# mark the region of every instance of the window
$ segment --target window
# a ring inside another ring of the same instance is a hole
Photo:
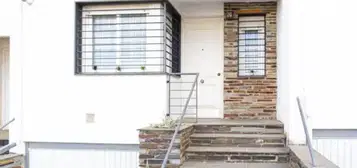
[[[180,58],[180,25],[181,19],[179,14],[166,0],[165,2],[147,3],[138,3],[132,4],[117,2],[113,3],[77,3],[76,10],[76,74],[126,74],[149,73],[180,72]]]
[[[119,26],[120,34],[120,46],[119,50],[121,59],[120,60],[120,65],[122,65],[122,71],[134,71],[141,70],[137,68],[145,67],[146,59],[146,29],[145,20],[145,14],[126,14],[124,15],[120,15],[120,19],[122,24]]]
[[[259,76],[265,76],[265,16],[240,16],[238,24],[239,29],[239,33],[238,42],[239,40],[238,49],[238,76],[244,77]]]
[[[116,44],[116,39],[114,38],[116,35],[116,25],[115,27],[116,20],[116,16],[106,15],[99,16],[101,15],[97,16],[93,16],[93,67],[91,67],[95,70],[106,70],[115,69],[117,64],[116,59],[117,58],[116,47],[115,42]]]
[[[145,67],[146,59],[145,57],[146,53],[146,31],[145,18],[145,14],[122,14],[118,15],[96,15],[92,16],[93,20],[92,22],[93,26],[93,66],[93,70],[103,72],[114,72],[118,71],[123,72],[133,72],[140,71],[142,67]]]

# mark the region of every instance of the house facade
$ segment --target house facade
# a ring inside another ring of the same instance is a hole
[[[305,137],[296,100],[297,95],[302,98],[310,130],[346,129],[355,130],[353,94],[357,92],[355,87],[353,59],[354,47],[352,40],[357,34],[353,30],[356,26],[352,16],[355,2],[347,0],[338,1],[278,0],[201,0],[192,2],[187,0],[154,1],[70,0],[60,1],[50,0],[20,1],[6,0],[0,3],[0,54],[2,58],[1,123],[13,118],[17,119],[9,127],[9,141],[18,143],[13,152],[30,153],[30,167],[39,167],[42,163],[40,157],[65,154],[68,161],[79,155],[95,160],[86,167],[101,165],[103,160],[131,160],[120,164],[126,167],[135,167],[139,143],[137,129],[159,122],[166,116],[178,117],[182,112],[196,74],[198,74],[197,83],[188,107],[188,117],[225,119],[230,120],[280,120],[284,125],[284,130],[289,144],[305,144]],[[63,167],[58,159],[45,162],[49,168],[55,163]],[[348,26],[351,31],[335,31]],[[90,152],[94,147],[98,152]]]

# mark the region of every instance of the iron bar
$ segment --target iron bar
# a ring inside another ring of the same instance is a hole
[[[111,60],[115,60],[128,59],[133,59],[131,60],[140,59],[164,59],[161,57],[122,57],[110,58],[102,57],[99,59],[103,60],[107,60],[107,59]],[[76,59],[86,60],[90,59],[93,60],[93,58],[78,58]],[[134,60],[133,62],[135,62]]]
[[[145,47],[149,45],[153,45],[164,44],[162,43],[146,43],[138,44],[140,43],[135,44],[131,44],[129,43],[125,44],[121,43],[98,43],[96,44],[83,44],[80,46],[109,46],[107,45],[112,46],[128,46],[126,45],[133,46],[145,46]],[[142,51],[149,51],[147,50],[139,50]],[[99,50],[98,52],[100,52]]]
[[[265,40],[265,38],[251,38],[249,39],[241,38],[237,40],[242,41],[250,41],[253,40],[251,41],[258,40]]]
[[[163,43],[162,45],[164,50],[167,51],[166,47],[166,43],[167,43],[165,39],[167,38],[166,29],[166,21],[167,21],[166,19],[167,15],[166,17],[167,9],[167,2],[163,2],[163,8],[164,6],[163,14],[164,12],[163,23],[164,21],[163,26],[164,24],[163,29],[163,37],[164,35],[163,40],[164,38]],[[163,58],[164,56],[165,60],[163,60],[166,65],[166,63],[167,55],[165,51],[163,54]],[[166,72],[167,72],[167,71],[166,67],[163,67],[163,71]]]
[[[167,74],[174,75],[198,75],[198,73],[169,73]],[[192,82],[184,82],[187,83],[194,83]],[[181,81],[181,83],[182,83],[182,82]]]
[[[96,10],[92,10],[84,9],[78,11],[80,12],[94,12],[94,11],[98,12],[102,11],[106,12],[111,11],[129,11],[144,10],[163,10],[163,8],[135,8],[137,9],[133,8],[129,8],[131,9],[105,9],[101,10],[97,9]]]
[[[198,122],[198,86],[199,88],[198,84],[198,80],[196,80],[196,122]]]
[[[171,88],[171,75],[167,75],[168,81],[167,80],[168,88],[167,92],[168,96],[167,94],[168,98],[168,115],[166,116],[170,116],[171,114],[171,98],[170,100],[171,94],[170,90]]]
[[[8,151],[12,148],[16,146],[16,143],[13,143],[0,147],[0,155],[3,154]]]
[[[78,65],[80,66],[84,66],[89,67],[96,66],[100,67],[102,66],[106,67],[111,66],[119,66],[124,67],[129,66],[133,67],[131,66],[164,66],[164,64],[112,64],[114,65],[109,64],[106,64],[102,65]]]
[[[116,53],[123,52],[133,52],[135,51],[134,50],[130,51],[124,51],[126,50],[122,51],[118,50],[104,51],[95,51],[88,50],[80,52],[83,53],[95,53],[93,52],[100,53],[108,53],[112,52]],[[134,52],[159,52],[163,51],[165,50],[137,50]]]
[[[297,96],[297,102],[301,118],[303,125],[305,135],[310,156],[313,168],[314,167],[316,166],[315,161],[313,156],[313,152],[312,145],[308,129],[307,127],[306,118],[304,114],[300,100],[299,96],[298,98]]]
[[[161,18],[165,15],[147,15],[142,17],[148,18],[153,17]],[[91,15],[91,16],[87,16],[81,17],[79,18],[83,20],[87,19],[91,19],[93,18],[92,16],[97,16],[95,15]],[[122,16],[122,14],[109,14],[107,15],[114,16]],[[84,25],[108,25],[108,24],[81,24]],[[112,24],[109,24],[109,26],[110,25]]]
[[[161,31],[164,29],[122,29],[118,30],[98,30],[95,32],[117,32],[121,31],[119,32],[134,31],[144,31],[148,32],[153,31],[151,32],[157,31]],[[95,37],[95,39],[108,38],[108,39],[113,38],[121,38],[118,36],[104,36],[100,37]],[[81,39],[94,39],[91,37],[84,37]],[[79,31],[82,32],[93,32],[92,30],[90,31]],[[158,36],[161,37],[163,36]]]
[[[188,99],[185,97],[172,97],[169,99]],[[191,99],[196,99],[196,97],[191,97]]]

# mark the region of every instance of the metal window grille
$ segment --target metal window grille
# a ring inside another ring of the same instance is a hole
[[[181,61],[181,32],[181,17],[174,7],[170,5],[166,7],[166,53],[167,63],[172,67],[167,67],[169,72],[176,73],[182,72],[181,71],[180,63]]]
[[[168,1],[162,2],[148,2],[144,3],[132,2],[109,2],[77,3],[76,8],[76,34],[75,38],[76,42],[75,51],[76,58],[75,67],[76,74],[144,74],[169,72],[180,72],[180,31],[181,18],[179,14]]]
[[[265,16],[240,16],[238,19],[238,51],[238,76],[244,77],[257,76],[265,76],[265,20]]]

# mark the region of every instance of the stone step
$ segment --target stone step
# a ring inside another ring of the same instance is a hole
[[[196,125],[195,128],[195,133],[220,133],[247,134],[282,134],[284,133],[284,129],[282,128],[277,128],[279,127],[273,128],[261,126],[250,126],[252,125],[246,126],[224,125]]]
[[[283,123],[277,120],[235,120],[224,119],[220,119],[198,118],[196,121],[196,118],[184,118],[184,122],[191,123],[195,123],[195,125],[223,125],[242,126],[263,126],[272,127],[277,128],[275,127],[282,128],[283,128]]]
[[[289,149],[284,147],[277,147],[273,148],[263,147],[259,148],[249,147],[210,147],[194,146],[190,146],[186,151],[186,156],[188,160],[195,161],[213,161],[213,160],[229,162],[262,162],[283,163],[287,163],[289,154]]]
[[[289,168],[289,167],[288,163],[228,163],[223,161],[219,162],[215,161],[208,162],[192,161],[186,161],[182,166],[181,168]]]
[[[214,133],[196,133],[190,136],[191,143],[191,146],[212,146],[221,147],[219,146],[225,147],[223,146],[230,147],[285,147],[285,135],[283,134],[234,134]]]

